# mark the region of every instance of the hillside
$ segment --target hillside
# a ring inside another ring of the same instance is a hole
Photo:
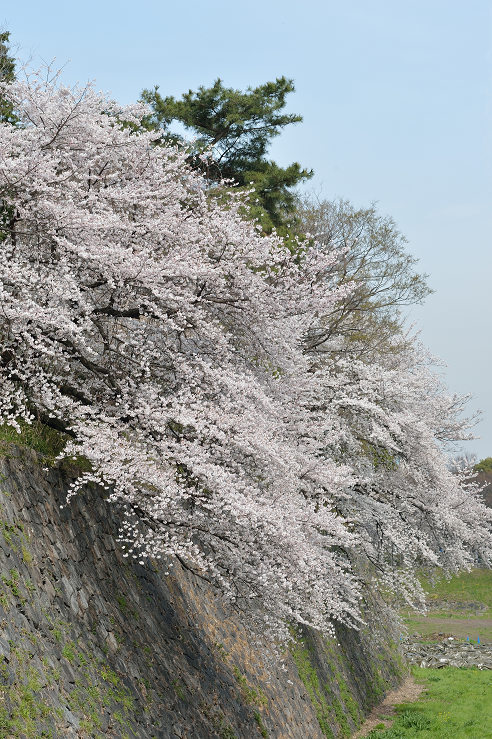
[[[398,659],[388,636],[371,624],[364,633],[339,630],[340,647],[310,631],[304,633],[282,671],[278,665],[269,674],[263,656],[267,645],[252,644],[237,619],[226,613],[211,588],[176,565],[168,577],[150,560],[143,565],[124,559],[114,540],[118,524],[117,512],[105,502],[99,489],[87,490],[61,510],[71,470],[44,469],[34,451],[7,445],[1,463],[1,541],[2,577],[0,600],[3,699],[0,717],[0,737],[179,737],[183,739],[272,737],[281,738],[346,736],[389,686],[398,682]]]
[[[476,476],[477,480],[481,485],[485,485],[483,492],[483,496],[485,501],[488,506],[492,507],[492,472],[481,472]]]

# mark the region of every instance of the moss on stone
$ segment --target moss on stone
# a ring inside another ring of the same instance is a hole
[[[361,712],[359,707],[353,696],[350,692],[344,680],[340,680],[338,686],[340,693],[341,697],[346,708],[353,721],[355,726],[358,726],[361,720]]]
[[[334,739],[334,734],[332,729],[334,713],[325,693],[320,684],[317,672],[311,661],[309,649],[303,639],[299,639],[292,648],[291,652],[298,671],[299,676],[305,687],[316,714],[317,719],[321,729],[327,739]]]
[[[173,684],[173,687],[176,694],[180,700],[186,700],[186,696],[182,685],[179,680],[175,679],[172,684]]]
[[[257,711],[255,711],[254,716],[255,720],[258,725],[259,730],[261,735],[264,739],[268,739],[269,735],[265,725],[264,726],[263,720],[261,714]]]
[[[34,421],[30,424],[20,420],[19,424],[20,433],[13,427],[7,424],[0,425],[0,442],[8,443],[12,443],[17,446],[30,448],[42,455],[45,459],[45,462],[53,462],[55,458],[63,449],[66,443],[66,435],[48,427],[38,421]]]
[[[259,707],[267,706],[268,700],[261,688],[255,687],[257,688],[252,687],[248,682],[246,678],[234,664],[232,669],[235,677],[241,689],[244,698],[247,704],[255,705]]]
[[[2,682],[2,704],[0,708],[0,739],[11,739],[16,738],[35,739],[54,736],[56,717],[54,708],[46,703],[40,696],[40,691],[44,680],[42,675],[33,667],[29,665],[30,656],[28,651],[17,645],[13,644],[11,648],[10,663],[8,668],[3,658],[0,664],[0,678]]]

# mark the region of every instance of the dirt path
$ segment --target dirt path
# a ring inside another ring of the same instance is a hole
[[[353,735],[353,739],[361,739],[367,735],[376,726],[383,723],[388,728],[391,724],[395,716],[394,706],[401,703],[416,701],[424,689],[424,686],[416,683],[413,678],[409,677],[399,688],[389,693],[380,705],[375,707],[357,733]]]
[[[492,641],[490,637],[492,634],[492,619],[488,618],[456,618],[427,616],[417,623],[411,628],[424,633],[445,632],[461,638],[470,637],[476,639],[478,633],[481,637],[481,641]]]
[[[482,627],[492,627],[492,619],[486,618],[467,618],[445,617],[440,617],[428,616],[424,619],[426,623],[436,623],[451,627],[454,625],[462,626],[466,626],[470,629],[476,629]]]

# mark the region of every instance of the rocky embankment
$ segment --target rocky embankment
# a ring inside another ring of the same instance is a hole
[[[268,663],[268,644],[254,643],[238,617],[225,611],[222,602],[206,583],[176,565],[169,575],[152,560],[141,564],[124,558],[115,540],[118,530],[118,509],[105,501],[101,489],[89,489],[61,509],[73,470],[45,469],[32,450],[4,447],[0,472],[0,737],[39,738],[101,737],[173,739],[256,739],[318,739],[349,736],[365,715],[400,678],[399,658],[374,604],[366,610],[367,626],[360,632],[338,629],[338,644],[306,630],[281,666]]]
[[[404,653],[409,663],[428,668],[440,668],[448,666],[464,668],[473,667],[492,670],[492,644],[475,644],[468,642],[462,642],[451,638],[448,638],[439,643],[422,643],[415,641],[406,641],[403,647]]]

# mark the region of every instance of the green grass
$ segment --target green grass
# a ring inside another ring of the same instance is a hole
[[[479,637],[482,644],[488,644],[492,642],[492,627],[489,622],[482,620],[474,623],[467,619],[460,620],[456,618],[447,621],[438,617],[432,618],[428,618],[422,617],[421,619],[405,617],[403,622],[410,635],[418,634],[418,642],[431,644],[441,642],[444,637],[438,635],[442,633],[446,637],[451,636],[458,641],[466,641],[468,636],[471,643],[476,644]]]
[[[302,638],[299,638],[291,648],[291,652],[298,671],[299,676],[305,687],[316,714],[317,719],[323,734],[327,739],[334,739],[334,734],[331,727],[333,719],[333,713],[332,708],[320,684],[317,672],[311,661],[309,650]]]
[[[375,729],[368,735],[368,739],[492,739],[492,673],[486,670],[482,671],[475,668],[465,670],[447,667],[442,669],[428,669],[414,668],[413,672],[417,681],[425,685],[425,691],[416,703],[397,705],[397,717],[390,729]]]
[[[12,426],[5,424],[0,424],[0,454],[8,456],[7,444],[14,444],[20,447],[26,447],[32,449],[43,457],[43,463],[51,467],[57,458],[63,451],[69,439],[68,435],[50,428],[38,421],[34,421],[31,425],[20,420],[20,434]],[[66,458],[62,458],[58,465],[61,470],[69,474],[78,475],[92,470],[92,465],[86,457],[80,455],[72,456]]]
[[[422,577],[423,586],[428,595],[428,603],[431,608],[426,617],[410,612],[402,612],[403,620],[408,629],[409,633],[419,633],[424,640],[433,640],[435,634],[441,633],[450,634],[459,639],[465,639],[468,635],[474,642],[479,635],[482,642],[492,642],[492,570],[482,569],[475,569],[469,572],[462,573],[447,580],[442,578],[434,582]],[[484,605],[486,610],[463,609],[456,606],[458,602],[467,603],[479,603]],[[440,611],[431,609],[433,602],[439,602]]]
[[[475,569],[469,572],[465,572],[453,577],[449,580],[441,579],[434,584],[430,584],[428,580],[423,581],[424,588],[429,594],[429,603],[433,600],[468,601],[481,602],[487,606],[488,613],[482,615],[492,617],[492,570],[484,569]]]
[[[21,433],[19,433],[12,426],[5,424],[0,425],[0,442],[13,443],[19,446],[29,447],[48,459],[54,459],[64,448],[66,441],[66,437],[59,432],[46,426],[38,421],[34,421],[31,425],[21,421],[20,423]]]

